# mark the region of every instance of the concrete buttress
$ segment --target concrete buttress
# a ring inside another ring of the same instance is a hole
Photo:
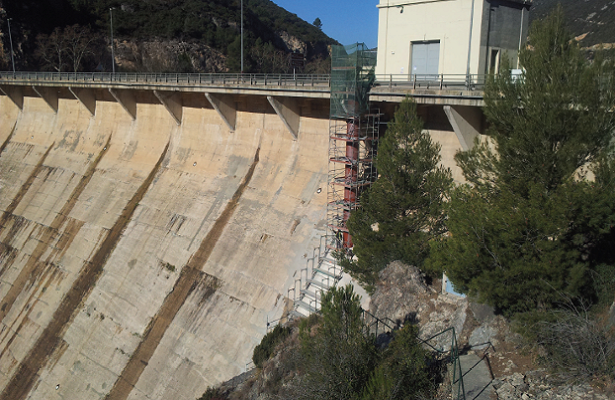
[[[99,399],[111,395],[126,399],[169,398],[181,400],[198,398],[206,388],[240,373],[266,330],[265,322],[279,317],[286,304],[284,298],[296,271],[305,266],[304,255],[316,246],[325,226],[326,191],[317,191],[327,183],[328,114],[303,117],[300,136],[295,141],[265,99],[236,107],[235,130],[231,132],[202,94],[182,98],[181,126],[152,95],[136,107],[123,90],[91,92],[73,89],[74,98],[59,97],[57,115],[41,97],[25,96],[21,112],[7,96],[0,96],[0,219],[0,298],[3,302],[0,336],[0,399]]]

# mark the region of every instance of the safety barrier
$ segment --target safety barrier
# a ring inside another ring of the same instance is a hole
[[[320,90],[324,87],[330,87],[331,79],[330,74],[244,74],[210,73],[118,73],[92,72],[51,72],[5,71],[0,73],[0,83],[13,84],[27,84],[31,85],[39,82],[47,84],[58,84],[63,86],[72,83],[78,83],[82,85],[117,84],[130,85],[191,86],[202,87],[221,86],[248,87],[259,86],[299,87],[309,89]],[[448,89],[483,90],[487,75],[440,74],[436,75],[401,74],[387,74],[385,75],[376,75],[375,87],[406,89]]]

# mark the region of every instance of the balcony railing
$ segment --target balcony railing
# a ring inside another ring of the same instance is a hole
[[[38,82],[50,85],[57,84],[64,86],[71,83],[83,85],[94,85],[103,84],[137,86],[142,85],[188,87],[209,87],[216,86],[241,88],[260,87],[283,87],[288,89],[315,90],[321,91],[330,86],[331,76],[327,74],[259,74],[193,73],[168,73],[164,74],[152,73],[130,73],[46,72],[18,72],[6,71],[0,73],[0,83],[9,84],[23,84],[32,85]],[[437,75],[429,75],[388,74],[376,76],[375,86],[381,90],[439,89],[482,90],[486,79],[486,75],[441,74]]]
[[[457,89],[464,90],[480,90],[484,89],[487,75],[469,74],[471,75],[461,74],[438,74],[434,75],[404,74],[386,74],[384,75],[376,75],[376,86],[384,88],[408,90],[409,89],[434,89],[445,90],[449,89],[453,90]]]

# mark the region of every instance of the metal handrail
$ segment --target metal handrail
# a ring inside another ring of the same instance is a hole
[[[162,86],[197,87],[226,86],[243,87],[265,87],[278,86],[288,88],[295,87],[302,90],[321,90],[325,87],[330,87],[331,81],[331,74],[255,74],[203,73],[119,73],[93,72],[55,72],[5,71],[0,73],[0,82],[11,84],[32,84],[38,82],[49,84],[56,84],[66,85],[73,82],[82,85],[93,84],[147,85]],[[378,74],[373,88],[406,89],[452,89],[481,90],[485,85],[487,74]]]
[[[407,89],[410,88],[415,89],[419,88],[430,89],[439,89],[441,90],[448,89],[481,90],[484,88],[488,75],[484,74],[377,74],[374,88],[382,87]]]
[[[444,354],[450,352],[451,360],[453,367],[453,374],[451,378],[452,382],[452,394],[454,400],[466,400],[464,381],[463,383],[463,372],[461,368],[461,364],[459,358],[459,351],[455,328],[451,327],[426,339],[416,338],[421,342],[440,354]],[[450,350],[446,351],[435,347],[428,342],[448,332],[452,332],[451,346]],[[455,384],[457,384],[457,397],[455,397]]]
[[[14,73],[10,71],[0,72],[0,82],[29,83],[38,82],[67,84],[73,82],[81,84],[94,84],[107,83],[143,85],[145,84],[158,85],[189,86],[209,86],[213,85],[232,86],[291,86],[305,88],[329,86],[330,82],[330,74],[237,74],[215,73],[168,73],[164,74],[154,73],[127,73],[81,72],[33,72],[19,71]]]

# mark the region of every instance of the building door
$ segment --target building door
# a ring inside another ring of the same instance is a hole
[[[418,42],[412,43],[411,67],[411,74],[417,75],[416,80],[437,80],[439,72],[439,63],[440,41],[433,41],[431,42]]]

